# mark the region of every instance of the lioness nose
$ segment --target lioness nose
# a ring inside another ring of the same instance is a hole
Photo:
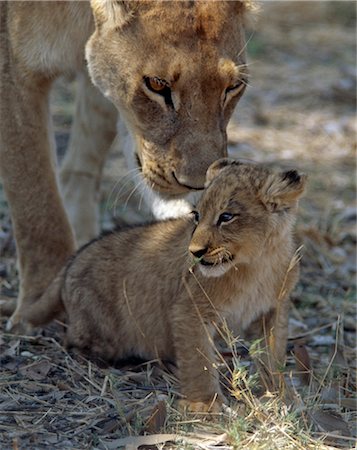
[[[200,258],[206,254],[208,250],[208,248],[207,247],[203,248],[199,248],[194,246],[190,246],[189,249],[190,251],[195,257]]]

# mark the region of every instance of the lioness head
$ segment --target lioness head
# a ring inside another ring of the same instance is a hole
[[[245,88],[247,81],[244,50],[243,19],[245,1],[129,1],[91,0],[96,28],[86,47],[86,56],[92,80],[107,97],[116,105],[135,139],[137,163],[149,187],[165,196],[182,195],[193,189],[203,189],[206,170],[212,162],[226,155],[226,126],[234,108]]]
[[[207,187],[198,205],[197,210],[193,212],[197,226],[193,234],[189,249],[203,274],[207,276],[221,276],[234,266],[249,263],[260,257],[267,245],[273,245],[268,241],[273,235],[284,236],[291,231],[291,227],[294,223],[297,201],[303,192],[306,177],[294,170],[276,173],[262,166],[242,163],[225,158],[212,164],[207,173]]]

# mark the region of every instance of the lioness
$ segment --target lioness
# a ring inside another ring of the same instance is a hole
[[[68,317],[67,343],[111,361],[132,355],[176,361],[182,392],[186,399],[182,402],[192,410],[218,409],[224,399],[220,389],[212,338],[224,320],[234,318],[235,326],[243,332],[254,322],[252,336],[264,338],[270,347],[265,359],[266,369],[273,371],[284,361],[286,349],[289,293],[297,281],[298,267],[293,263],[295,250],[292,229],[296,215],[297,201],[304,189],[305,177],[294,171],[275,173],[261,166],[244,164],[224,158],[212,164],[207,173],[206,189],[194,213],[190,216],[132,228],[107,235],[91,242],[80,249],[39,300],[25,314],[34,326],[44,324],[64,309]]]
[[[116,110],[102,97],[86,76],[85,56],[92,81],[117,108],[129,131],[133,144],[129,152],[132,166],[141,171],[141,181],[160,214],[165,209],[159,206],[163,199],[174,199],[203,187],[205,172],[211,163],[226,154],[226,125],[246,85],[243,18],[248,1],[179,1],[91,0],[91,2],[71,1],[0,1],[0,164],[5,191],[10,207],[17,246],[21,282],[17,315],[21,315],[21,301],[38,298],[75,248],[75,241],[58,189],[55,173],[48,99],[53,80],[62,74],[79,73],[78,102],[75,114],[74,131],[61,176],[64,199],[77,235],[82,242],[96,235],[96,199],[104,158],[115,134]]]

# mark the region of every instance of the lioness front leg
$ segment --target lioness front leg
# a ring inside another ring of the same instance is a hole
[[[182,314],[176,323],[174,333],[176,358],[179,374],[179,379],[181,387],[181,391],[185,398],[179,401],[180,406],[194,412],[219,412],[225,400],[219,384],[219,375],[216,364],[216,357],[214,349],[212,326],[206,325],[192,312]]]
[[[9,202],[17,248],[20,276],[20,289],[17,308],[12,317],[13,323],[26,318],[22,316],[22,302],[33,300],[41,295],[74,249],[74,241],[70,225],[63,207],[56,180],[54,163],[49,134],[49,120],[48,95],[51,82],[42,75],[33,73],[16,63],[9,48],[6,52],[6,44],[2,43],[1,68],[0,101],[0,163],[2,179],[6,196]]]
[[[62,165],[60,177],[62,194],[67,212],[72,225],[79,245],[83,244],[91,239],[99,233],[99,190],[104,162],[116,133],[116,122],[118,114],[115,108],[100,92],[91,82],[86,71],[79,74],[76,96],[76,107],[68,149]]]

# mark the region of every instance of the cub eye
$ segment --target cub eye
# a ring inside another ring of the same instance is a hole
[[[224,213],[223,213],[219,216],[217,225],[220,225],[222,223],[226,223],[231,221],[235,216],[235,215],[231,213],[226,212]]]
[[[160,95],[164,98],[165,102],[168,106],[173,106],[173,104],[171,94],[171,89],[169,84],[170,83],[165,80],[157,77],[144,77],[144,81],[147,88],[154,93]]]
[[[194,222],[197,224],[198,224],[200,217],[198,212],[196,211],[192,211],[191,214],[192,214],[194,218]]]

